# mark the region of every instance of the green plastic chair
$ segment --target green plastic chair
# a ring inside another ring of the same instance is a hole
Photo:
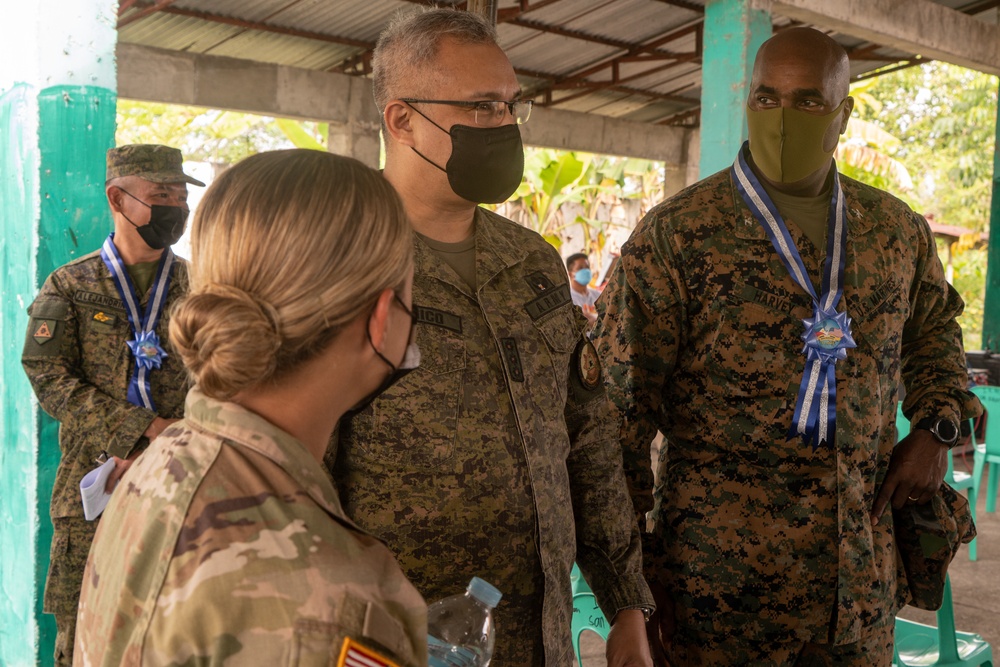
[[[993,667],[991,646],[977,633],[956,632],[950,578],[946,580],[942,606],[937,612],[937,628],[899,618],[895,622],[894,666],[899,667],[983,667]]]
[[[989,465],[988,474],[986,504],[986,511],[991,513],[996,511],[998,489],[998,481],[1000,481],[1000,387],[980,385],[973,387],[972,391],[977,395],[990,416],[987,420],[984,438],[983,456],[976,459],[973,474],[978,484],[982,477],[984,467]]]
[[[976,506],[982,473],[982,468],[985,455],[982,447],[976,443],[973,425],[970,419],[971,442],[973,446],[974,457],[973,474],[962,471],[955,471],[954,466],[952,452],[948,451],[947,458],[948,465],[945,480],[948,484],[957,490],[965,490],[968,498],[973,519],[976,519]],[[907,435],[910,430],[910,422],[903,416],[901,402],[897,406],[896,426],[897,432],[897,442]],[[977,561],[977,538],[970,543],[968,548],[970,560]]]
[[[571,630],[574,648],[578,664],[582,666],[580,647],[580,641],[584,630],[590,630],[598,634],[606,642],[610,629],[610,625],[597,603],[593,593],[575,562],[571,572],[573,612],[571,622]]]

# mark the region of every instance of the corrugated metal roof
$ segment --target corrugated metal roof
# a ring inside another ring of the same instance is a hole
[[[564,109],[657,123],[684,113],[683,123],[697,123],[697,112],[701,90],[700,37],[704,0],[532,0],[522,13],[519,0],[500,0],[498,33],[525,90],[540,103]],[[158,48],[233,57],[310,69],[335,70],[349,64],[348,73],[363,73],[365,59],[378,35],[393,14],[402,10],[414,10],[424,0],[178,0],[168,5],[153,5],[151,0],[121,0],[126,9],[120,17],[120,40]],[[857,51],[851,62],[852,75],[859,76],[902,60],[912,60],[914,55],[831,32],[847,48]],[[979,19],[998,21],[997,3],[977,3]],[[971,0],[935,0],[951,8],[967,7]],[[795,23],[777,15],[774,19],[776,30]],[[459,4],[459,0],[437,0],[437,5]]]

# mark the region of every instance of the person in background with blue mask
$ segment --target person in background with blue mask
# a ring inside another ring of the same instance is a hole
[[[573,304],[579,307],[590,322],[596,321],[597,314],[595,304],[601,292],[589,286],[593,277],[588,257],[583,253],[576,253],[566,258],[566,264],[569,277]]]

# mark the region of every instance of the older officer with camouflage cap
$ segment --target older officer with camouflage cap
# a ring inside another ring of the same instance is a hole
[[[621,263],[600,301],[596,338],[620,415],[626,463],[640,512],[654,506],[648,451],[658,429],[668,442],[660,456],[655,538],[645,545],[647,579],[661,590],[659,632],[671,665],[888,665],[892,662],[894,615],[910,595],[894,549],[893,509],[930,501],[939,490],[947,465],[947,449],[958,439],[958,424],[982,409],[968,389],[961,331],[956,319],[964,304],[945,279],[927,221],[891,195],[840,175],[832,157],[851,113],[848,55],[836,41],[816,30],[795,27],[770,38],[757,53],[746,111],[750,138],[731,166],[660,204],[643,219],[622,250]],[[907,387],[902,409],[916,427],[897,446],[895,424],[899,383]]]
[[[385,176],[400,194],[416,234],[414,300],[421,365],[354,418],[345,421],[328,459],[349,516],[387,542],[408,575],[429,601],[461,591],[474,574],[489,580],[504,593],[496,612],[495,665],[571,665],[574,661],[570,635],[572,562],[576,558],[613,627],[607,649],[610,666],[648,663],[642,616],[653,603],[640,571],[638,526],[632,517],[615,434],[594,348],[581,336],[587,322],[572,302],[564,268],[557,252],[536,233],[476,205],[507,199],[522,181],[523,153],[518,125],[529,117],[530,102],[521,100],[518,82],[492,27],[474,13],[438,8],[399,17],[381,35],[373,57],[375,100],[383,113],[387,150]]]
[[[54,532],[43,609],[56,616],[57,630],[55,664],[71,664],[77,606],[84,566],[97,524],[84,519],[79,486],[84,475],[104,457],[115,457],[115,469],[107,484],[109,490],[144,449],[168,424],[181,416],[188,384],[181,360],[170,352],[166,337],[170,306],[188,290],[187,266],[169,250],[182,234],[187,216],[187,184],[205,185],[183,172],[181,151],[163,145],[129,145],[108,150],[106,193],[115,227],[100,249],[58,268],[47,279],[29,310],[30,319],[21,362],[42,408],[60,422],[59,441],[62,454],[50,503]]]

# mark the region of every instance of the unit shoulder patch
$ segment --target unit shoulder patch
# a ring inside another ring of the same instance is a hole
[[[32,337],[38,345],[42,345],[51,341],[54,337],[57,324],[55,320],[43,319],[34,319],[32,323],[33,330]]]
[[[595,390],[601,383],[601,365],[595,348],[592,342],[588,340],[583,340],[579,346],[577,356],[578,374],[582,385],[589,390]]]

